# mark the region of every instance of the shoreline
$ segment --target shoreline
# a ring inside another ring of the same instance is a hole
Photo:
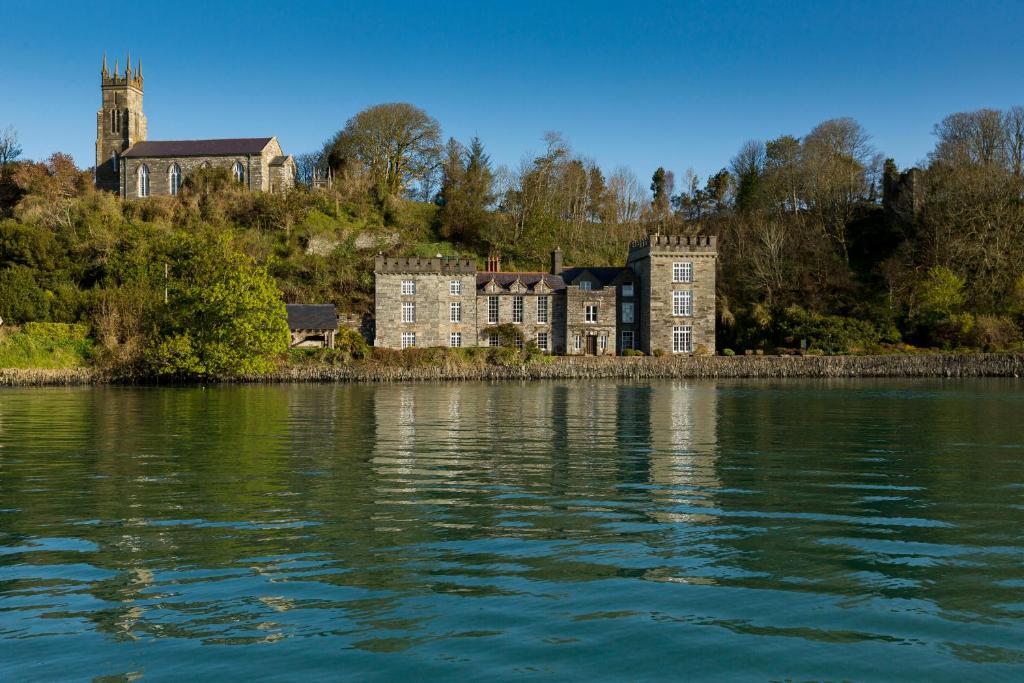
[[[169,381],[118,378],[90,368],[62,369],[0,369],[0,387],[78,386],[108,384],[117,385],[170,385],[347,382],[370,383],[420,381],[499,381],[601,379],[705,379],[728,378],[766,379],[801,378],[938,378],[993,377],[1018,378],[1024,376],[1024,353],[951,354],[836,356],[745,356],[627,357],[556,357],[549,362],[513,366],[440,364],[414,367],[384,366],[361,362],[340,366],[318,365],[284,367],[266,376],[189,381]]]

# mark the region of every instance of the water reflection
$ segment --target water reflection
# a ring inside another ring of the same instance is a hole
[[[166,673],[185,653],[210,676],[229,660],[232,673],[263,674],[260,645],[289,653],[290,672],[313,677],[343,662],[353,672],[393,674],[431,662],[435,678],[480,671],[512,674],[526,660],[551,675],[657,677],[665,666],[701,659],[705,677],[877,678],[892,646],[908,664],[957,671],[967,678],[1005,674],[1024,660],[1017,636],[1022,622],[1024,487],[1024,443],[1016,421],[1024,404],[1015,382],[875,383],[610,382],[56,390],[0,392],[0,643],[14,645],[9,667],[23,678],[106,674],[102,663],[126,657]],[[195,650],[200,644],[244,646],[233,649]],[[725,658],[740,649],[747,653],[741,663]]]

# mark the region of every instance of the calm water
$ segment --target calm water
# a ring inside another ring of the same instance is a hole
[[[0,679],[9,680],[359,679],[558,680],[1024,680],[1024,381],[964,381],[554,383],[0,391]]]

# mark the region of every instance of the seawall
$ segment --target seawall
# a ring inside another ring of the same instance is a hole
[[[253,378],[246,381],[306,382],[354,381],[365,382],[468,380],[600,379],[713,378],[822,378],[863,377],[1024,377],[1024,354],[929,354],[923,355],[838,356],[762,356],[624,357],[558,357],[549,362],[526,366],[471,366],[375,367],[370,365],[289,367],[263,379]]]
[[[562,379],[617,379],[636,380],[666,378],[752,378],[756,379],[803,378],[923,378],[1024,377],[1024,353],[1001,354],[941,354],[854,356],[785,356],[601,357],[557,357],[548,362],[525,366],[466,365],[451,363],[410,367],[385,366],[368,363],[335,366],[319,365],[285,367],[268,376],[236,378],[228,381],[247,383],[321,382],[474,381]],[[94,370],[84,368],[67,370],[25,369],[0,369],[0,386],[69,386],[108,383],[153,383],[142,381],[120,381]]]

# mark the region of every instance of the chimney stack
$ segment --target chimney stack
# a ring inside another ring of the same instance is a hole
[[[551,273],[554,275],[560,275],[563,270],[563,253],[559,246],[551,253]]]
[[[500,272],[501,268],[501,263],[500,254],[494,252],[488,256],[487,261],[487,265],[486,270],[489,272]]]

